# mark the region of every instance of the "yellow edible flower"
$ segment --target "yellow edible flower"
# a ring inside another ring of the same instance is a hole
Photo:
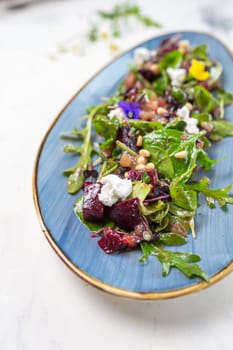
[[[191,65],[189,69],[189,73],[196,79],[200,81],[203,81],[208,79],[210,75],[211,74],[207,71],[205,71],[205,67],[204,63],[199,61],[195,59],[194,58],[191,62]]]

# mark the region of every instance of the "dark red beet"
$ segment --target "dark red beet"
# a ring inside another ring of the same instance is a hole
[[[141,238],[134,234],[126,234],[116,231],[109,227],[103,229],[103,235],[98,242],[98,244],[103,251],[108,254],[112,253],[128,248],[132,249],[136,247],[139,242],[141,242]]]
[[[137,198],[131,198],[133,199],[128,199],[117,203],[112,206],[109,211],[109,216],[112,221],[119,227],[123,229],[129,230],[134,228],[134,226],[138,224],[140,222],[141,218],[139,210],[139,199]]]
[[[115,231],[111,228],[106,228],[104,229],[104,233],[103,235],[98,242],[98,244],[103,251],[108,254],[113,253],[117,251],[121,250],[127,247],[127,244],[125,240],[124,239],[123,235]]]
[[[84,189],[83,213],[83,216],[86,221],[96,222],[104,221],[104,205],[99,201],[98,194],[99,194],[101,190],[102,184],[97,182],[85,182]]]

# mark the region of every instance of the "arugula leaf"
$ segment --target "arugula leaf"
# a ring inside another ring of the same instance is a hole
[[[183,105],[187,102],[187,96],[184,91],[180,88],[176,87],[173,87],[171,91],[171,95],[180,103]]]
[[[174,233],[180,234],[183,236],[187,236],[190,228],[190,222],[192,218],[190,220],[190,217],[186,218],[182,218],[176,215],[171,215],[169,212],[168,217],[169,221],[168,223],[167,230],[168,230]]]
[[[173,182],[170,186],[170,193],[173,203],[182,208],[187,210],[194,211],[197,209],[197,196],[196,191],[193,190],[186,187],[186,189],[181,185],[174,185]]]
[[[180,207],[173,203],[170,203],[169,212],[170,213],[174,215],[183,219],[190,219],[195,215],[195,211],[186,210]]]
[[[194,97],[198,107],[199,108],[201,112],[210,112],[216,107],[219,105],[219,101],[206,89],[202,86],[198,85],[199,86],[195,86],[194,91]]]
[[[142,251],[143,255],[139,260],[141,262],[145,262],[150,256],[154,256],[161,262],[162,266],[162,272],[163,276],[167,276],[171,269],[172,268],[176,268],[178,269],[189,278],[194,277],[198,277],[206,281],[209,280],[207,275],[196,262],[198,262],[201,260],[199,256],[195,254],[182,252],[176,252],[165,250],[161,244],[157,243],[142,242],[140,246]]]
[[[88,166],[91,161],[91,155],[93,150],[91,142],[91,135],[92,121],[95,115],[103,106],[104,105],[99,105],[92,109],[92,110],[89,116],[88,117],[87,125],[85,129],[85,137],[83,142],[80,148],[80,152],[81,154],[79,159],[76,165],[69,169],[70,170],[72,171],[69,176],[67,181],[67,190],[69,194],[74,194],[78,192],[82,187],[84,183],[85,178],[84,176],[84,172],[88,167]]]
[[[179,50],[175,50],[168,53],[159,61],[159,65],[160,69],[165,69],[169,67],[171,67],[175,68],[179,66],[181,62],[183,57],[180,51]]]
[[[145,214],[146,216],[149,211],[150,209],[150,214],[148,217],[148,218],[150,222],[154,222],[160,225],[160,227],[157,227],[156,230],[159,231],[160,231],[165,228],[168,224],[168,220],[167,216],[169,209],[169,203],[161,201],[159,201],[163,203],[163,208],[159,209],[160,206],[161,208],[161,204],[159,203],[158,202],[156,207],[155,203],[154,203],[150,205],[150,207],[149,209],[147,205],[145,208]]]
[[[141,203],[143,202],[149,193],[151,189],[151,185],[145,183],[141,181],[134,181],[132,191],[130,197],[133,198],[137,197]]]
[[[198,121],[199,126],[202,122],[208,122],[212,121],[213,118],[211,114],[206,112],[200,113],[197,111],[195,111],[191,113],[191,118],[196,118]]]
[[[144,136],[143,141],[143,148],[147,149],[151,153],[151,157],[152,161],[160,174],[167,178],[171,180],[176,178],[177,182],[186,182],[191,176],[196,164],[197,157],[199,150],[196,145],[197,139],[203,135],[203,132],[190,136],[185,140],[182,139],[183,133],[184,132],[174,129],[165,128],[160,130],[155,131]],[[188,155],[184,158],[180,159],[176,157],[176,153],[181,151],[186,151]],[[205,159],[205,163],[207,164],[207,159]],[[182,176],[179,180],[177,179]]]
[[[165,70],[162,70],[161,74],[152,84],[153,87],[157,95],[162,96],[169,85],[169,80],[168,75]]]
[[[222,139],[222,137],[229,136],[233,136],[233,123],[229,122],[225,120],[215,120],[217,121],[213,121],[209,122],[210,126],[211,124],[213,128],[210,134],[210,139],[214,141],[217,141]]]
[[[157,121],[149,121],[137,120],[129,119],[128,121],[130,125],[130,127],[132,127],[138,130],[140,130],[140,134],[146,134],[152,131],[162,129],[163,127],[162,123],[161,123]]]
[[[117,137],[117,133],[119,125],[120,125],[120,121],[118,118],[114,117],[111,119],[104,115],[99,115],[98,113],[93,120],[93,125],[96,132],[98,134],[104,137],[106,140],[103,144],[102,142],[101,149],[104,150],[109,149],[114,143]]]
[[[147,147],[149,146],[143,148],[147,149],[151,154],[151,157],[152,161],[160,174],[169,179],[172,179],[174,175],[174,170],[172,162],[167,152],[163,149],[159,147],[155,146]]]
[[[160,212],[164,210],[166,206],[165,202],[161,200],[160,200],[145,206],[142,202],[141,208],[140,208],[143,215],[148,216],[149,216],[158,212]],[[151,218],[150,219],[151,221]]]
[[[62,149],[64,151],[62,152],[69,153],[81,153],[82,151],[81,147],[79,147],[73,144],[66,144],[68,145],[64,145]]]
[[[160,239],[159,241],[165,245],[182,245],[186,243],[187,243],[187,238],[186,238],[180,234],[171,232],[164,232],[160,233]]]
[[[199,164],[199,165],[203,167],[205,171],[207,171],[211,170],[213,166],[217,161],[215,160],[210,159],[208,155],[204,150],[200,148],[198,151],[197,160]]]
[[[207,202],[210,207],[214,207],[214,202],[216,199],[220,207],[224,206],[228,203],[233,204],[233,196],[229,195],[229,191],[230,191],[233,185],[233,182],[229,185],[224,188],[218,189],[211,189],[207,186],[209,186],[209,179],[205,177],[204,177],[197,183],[196,183],[185,185],[185,188],[192,191],[195,191],[203,193],[206,198]]]
[[[188,54],[186,58],[187,60],[196,59],[200,59],[206,61],[210,61],[207,50],[208,50],[208,46],[206,44],[202,44],[198,46],[197,46]]]
[[[217,94],[217,98],[219,99],[223,99],[223,101],[225,105],[232,104],[233,102],[233,93],[225,90],[223,89],[219,89]]]

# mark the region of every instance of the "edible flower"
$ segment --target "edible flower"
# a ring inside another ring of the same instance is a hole
[[[139,119],[140,111],[139,103],[135,101],[134,102],[130,102],[120,101],[119,100],[118,105],[123,111],[125,115],[128,119]]]
[[[205,64],[202,62],[195,59],[194,58],[191,62],[191,65],[189,69],[189,73],[196,79],[200,81],[202,81],[206,80],[210,77],[210,73],[209,72],[205,70]]]

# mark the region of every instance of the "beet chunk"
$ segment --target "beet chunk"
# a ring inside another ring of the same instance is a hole
[[[119,251],[127,247],[127,244],[125,240],[124,239],[123,235],[119,233],[111,228],[108,228],[104,229],[104,234],[100,239],[98,242],[98,244],[103,251],[108,254],[113,253],[117,251]]]
[[[117,203],[112,206],[109,211],[109,216],[112,221],[119,227],[127,230],[134,229],[134,226],[138,224],[140,222],[141,218],[139,210],[139,199],[137,198],[131,198],[133,199],[128,199]]]
[[[85,182],[84,187],[84,191],[83,212],[83,216],[86,221],[97,222],[105,221],[104,220],[104,205],[99,201],[98,194],[99,194],[101,190],[102,184],[98,182]]]
[[[134,234],[125,234],[121,232],[116,231],[113,229],[109,227],[103,229],[103,236],[99,239],[98,244],[101,249],[106,253],[109,254],[126,249],[133,249],[142,241],[141,237],[137,236],[134,232]]]

